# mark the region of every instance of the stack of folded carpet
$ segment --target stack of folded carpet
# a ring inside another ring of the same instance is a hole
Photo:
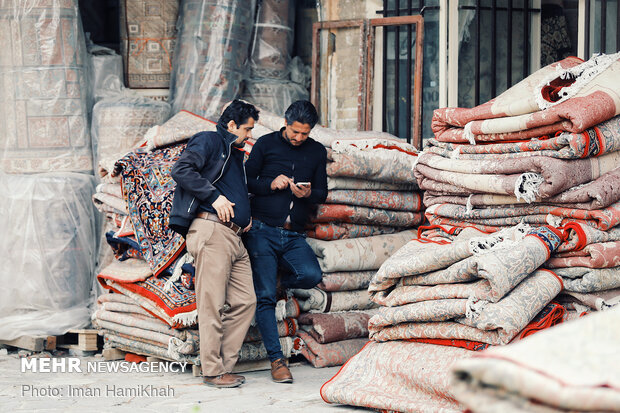
[[[435,137],[421,154],[415,172],[421,188],[426,190],[424,197],[427,218],[435,230],[456,235],[463,227],[472,226],[489,233],[522,222],[537,226],[548,224],[561,229],[568,238],[544,265],[562,277],[566,291],[578,294],[603,294],[620,286],[620,199],[620,54],[596,56],[584,63],[571,57],[541,69],[493,100],[472,109],[452,108],[440,109],[435,112],[433,127]]]
[[[145,151],[137,147],[145,146],[145,133],[150,129],[157,127],[167,119],[170,111],[170,105],[164,102],[160,102],[122,92],[115,95],[102,99],[94,106],[92,131],[93,135],[94,157],[97,162],[101,182],[96,188],[96,192],[93,196],[93,201],[98,210],[104,215],[104,234],[116,233],[123,237],[133,233],[133,228],[128,213],[127,203],[124,198],[121,187],[121,177],[117,168],[117,161],[133,150]],[[99,256],[99,265],[100,269],[111,262],[110,250],[102,245]]]
[[[590,312],[604,310],[616,305],[620,300],[620,228],[614,227],[607,230],[602,230],[581,222],[570,222],[564,225],[566,240],[544,265],[562,278],[564,286],[561,301],[569,312],[569,317],[578,317]]]
[[[328,193],[326,202],[318,206],[318,210],[312,220],[312,225],[308,233],[310,237],[326,240],[361,237],[393,233],[419,225],[425,219],[422,212],[422,195],[416,191],[416,183],[411,173],[417,158],[417,151],[413,146],[396,140],[378,139],[364,139],[360,140],[337,140],[331,144],[330,161],[327,165],[328,185]]]
[[[103,331],[106,346],[137,353],[169,358],[180,361],[184,360],[196,362],[198,357],[190,357],[198,351],[196,336],[190,328],[196,324],[196,310],[195,295],[181,283],[166,285],[166,277],[154,277],[151,269],[140,253],[139,246],[135,243],[126,247],[125,251],[132,250],[131,254],[122,255],[99,273],[98,280],[106,289],[112,292],[101,295],[98,299],[98,307],[92,317],[95,325]],[[182,351],[172,352],[177,347],[183,347]]]
[[[199,366],[199,334],[195,321],[187,326],[179,324],[174,318],[180,319],[185,314],[191,314],[195,319],[195,297],[192,290],[185,290],[185,295],[191,303],[187,308],[177,307],[178,312],[175,317],[170,318],[164,309],[170,311],[170,299],[178,299],[183,290],[180,286],[174,286],[164,295],[165,288],[152,288],[156,284],[148,281],[131,283],[114,281],[107,274],[106,278],[102,278],[112,291],[125,293],[109,293],[101,295],[98,299],[98,308],[92,316],[94,324],[102,331],[107,347],[140,354],[155,356],[178,361],[188,361]],[[256,327],[251,327],[239,354],[239,362],[266,360],[267,354]],[[293,317],[278,321],[278,329],[283,350],[286,357],[290,357],[295,347],[294,335],[297,329],[297,322]],[[294,305],[288,308],[294,311]]]
[[[540,379],[517,371],[504,380],[505,363],[494,371],[478,366],[496,354],[510,358],[511,347],[525,347],[530,334],[595,310],[610,308],[618,303],[618,225],[620,217],[617,164],[620,159],[620,76],[619,55],[600,56],[584,63],[572,57],[540,70],[491,101],[472,109],[450,108],[435,110],[433,124],[434,138],[420,155],[414,171],[418,184],[425,192],[426,216],[432,225],[385,262],[369,286],[373,301],[382,306],[369,322],[371,342],[321,389],[326,401],[393,410],[436,410],[461,411],[466,407],[476,411],[505,411],[509,402],[526,409],[540,406],[536,384],[519,396],[509,383],[542,383]],[[487,357],[471,351],[508,343],[506,349],[492,349]],[[465,367],[456,371],[457,386],[450,386],[450,371],[456,362]],[[541,371],[547,384],[564,375]],[[556,402],[557,384],[551,383],[549,393]],[[501,400],[485,410],[485,401],[495,398]],[[381,383],[371,392],[366,391],[370,383]],[[559,406],[569,409],[582,409],[576,404]]]
[[[381,305],[378,315],[369,321],[370,337],[376,341],[407,339],[467,340],[463,345],[467,347],[473,342],[495,345],[506,344],[519,334],[562,290],[562,280],[551,271],[538,269],[559,246],[562,240],[562,233],[548,226],[536,227],[521,225],[488,235],[469,228],[463,231],[450,243],[438,244],[414,239],[385,262],[369,286],[373,301]],[[549,317],[565,312],[562,306],[554,304]]]
[[[328,367],[342,364],[359,351],[368,340],[368,320],[374,313],[375,304],[371,302],[367,287],[376,271],[386,259],[416,235],[414,231],[404,231],[394,234],[330,241],[308,239],[309,244],[317,256],[323,275],[323,280],[316,288],[308,290],[298,289],[292,290],[293,295],[298,299],[303,312],[299,318],[301,329],[298,335],[304,342],[300,352],[316,367]]]
[[[342,369],[339,374],[322,387],[321,393],[325,401],[400,411],[438,410],[462,411],[449,384],[449,371],[455,361],[472,357],[473,351],[518,340],[562,321],[566,309],[553,301],[562,288],[562,280],[550,271],[538,269],[562,241],[561,234],[549,227],[535,228],[521,225],[489,235],[472,228],[465,229],[451,242],[436,243],[426,240],[412,240],[383,264],[369,285],[373,301],[381,306],[369,321],[370,343]],[[369,383],[374,383],[374,391],[367,391]]]
[[[620,412],[620,371],[617,367],[620,363],[620,354],[617,350],[617,344],[620,339],[620,331],[617,327],[620,320],[620,306],[612,310],[598,313],[570,323],[566,323],[513,345],[486,350],[456,364],[451,374],[453,394],[470,412],[500,412],[533,411],[540,412],[593,411]]]
[[[425,190],[426,215],[432,225],[438,225],[452,232],[466,226],[474,226],[488,233],[521,222],[537,225],[549,224],[558,227],[572,221],[581,222],[605,231],[617,224],[620,216],[620,199],[618,162],[620,158],[620,79],[620,54],[596,56],[584,63],[572,57],[539,70],[491,101],[471,109],[447,108],[435,110],[433,124],[434,138],[420,155],[415,174],[421,189]]]
[[[175,261],[183,251],[185,241],[167,227],[168,215],[171,207],[174,182],[170,176],[170,170],[184,148],[185,144],[176,144],[152,151],[145,148],[135,149],[122,158],[100,161],[100,173],[106,183],[101,185],[94,199],[97,206],[108,214],[108,230],[106,237],[116,259],[100,271],[98,279],[104,288],[117,293],[113,297],[124,296],[173,329],[195,327],[197,316],[194,292],[183,281],[181,267],[177,277],[171,278]],[[150,354],[160,350],[165,343],[144,342],[145,334],[128,334],[120,330],[99,326],[113,332],[106,335],[108,345]],[[119,331],[127,336],[119,336]]]

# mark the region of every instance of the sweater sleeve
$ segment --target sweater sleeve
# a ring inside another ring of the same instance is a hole
[[[326,167],[327,151],[323,146],[319,144],[317,153],[317,161],[312,180],[312,188],[310,196],[305,200],[308,202],[314,204],[319,204],[325,202],[327,195],[327,182]]]
[[[199,200],[210,205],[221,194],[213,185],[209,180],[201,176],[200,171],[205,167],[206,157],[204,154],[213,149],[208,144],[208,139],[202,133],[193,137],[171,170],[171,175],[176,183]]]
[[[258,195],[266,195],[272,193],[271,186],[272,179],[270,178],[261,177],[260,174],[263,167],[265,139],[263,138],[259,138],[253,147],[245,164],[245,168],[249,192]]]

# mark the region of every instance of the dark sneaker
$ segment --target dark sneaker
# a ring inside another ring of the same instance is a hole
[[[286,363],[285,359],[281,358],[276,360],[271,363],[271,373],[273,381],[279,383],[292,383],[293,379],[292,375]]]
[[[203,380],[206,385],[218,388],[232,388],[237,387],[243,384],[244,379],[239,379],[243,376],[234,375],[229,373],[226,373],[221,375],[215,376],[204,376]]]

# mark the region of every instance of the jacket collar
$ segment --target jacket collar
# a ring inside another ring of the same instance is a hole
[[[230,146],[237,138],[237,136],[229,132],[222,126],[219,123],[215,125],[218,133],[222,138],[227,146]]]

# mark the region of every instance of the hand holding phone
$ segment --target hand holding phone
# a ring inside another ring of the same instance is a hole
[[[296,185],[291,185],[291,190],[294,196],[298,198],[306,198],[310,196],[312,191],[311,188],[311,183],[309,182],[298,182],[294,184]]]

